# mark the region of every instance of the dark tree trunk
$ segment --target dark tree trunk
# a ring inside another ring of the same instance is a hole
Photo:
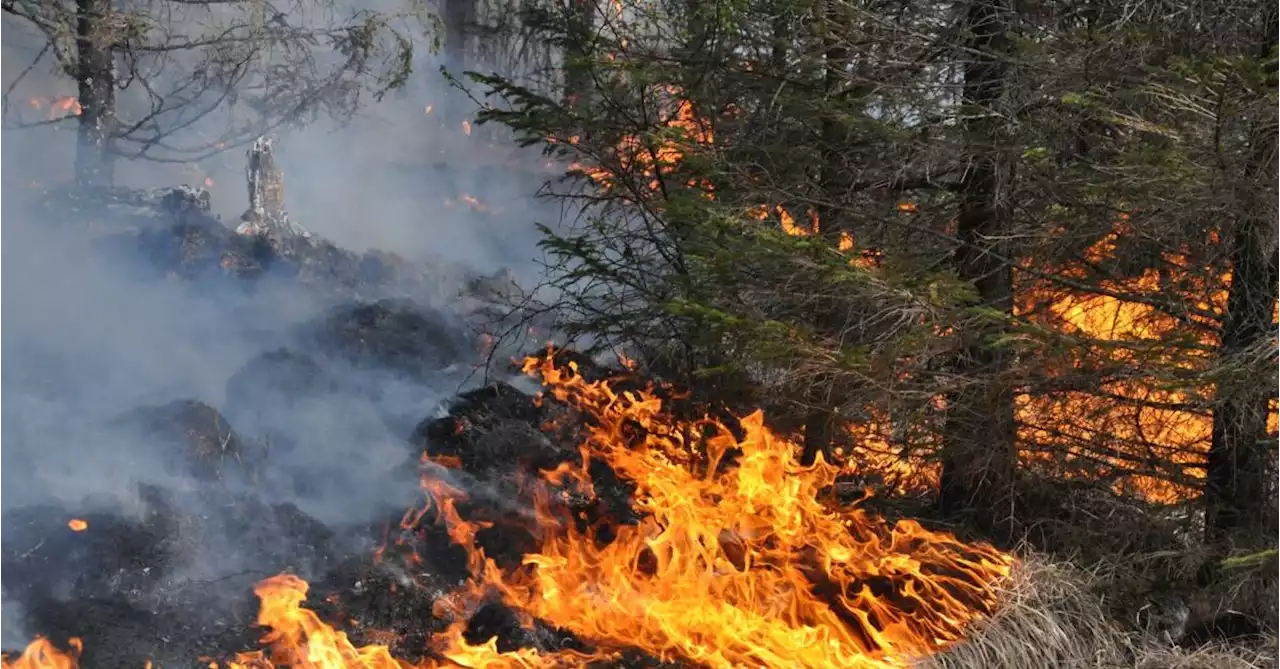
[[[841,119],[848,110],[844,109],[849,93],[843,90],[852,56],[842,40],[842,33],[848,26],[839,11],[840,4],[830,0],[823,5],[824,19],[821,29],[824,48],[824,106],[820,129],[821,137],[820,196],[816,234],[826,238],[833,245],[837,243],[842,226],[836,218],[846,179],[846,172],[843,166],[846,147],[845,127]],[[835,420],[834,412],[840,398],[824,392],[822,397],[812,399],[815,408],[806,417],[802,464],[813,464],[819,451],[828,454],[834,436]],[[836,319],[819,317],[824,326],[836,326]],[[804,212],[796,212],[797,219],[807,224]],[[814,387],[818,392],[825,389]]]
[[[1006,239],[1011,217],[1008,192],[1012,179],[1012,164],[997,147],[1001,121],[993,110],[1003,94],[1008,65],[1011,0],[976,0],[968,9],[968,31],[963,96],[964,127],[970,146],[970,164],[961,184],[961,202],[957,222],[958,249],[954,261],[959,278],[973,283],[983,307],[1011,314],[1013,299],[1012,273]],[[991,339],[1000,333],[1000,325],[990,325],[963,334],[969,339],[953,370],[964,386],[948,398],[939,501],[943,511],[971,513],[978,523],[995,532],[1007,531],[1011,514],[1009,507],[1017,462],[1012,388],[1006,373],[1010,365],[1009,354],[991,345]]]
[[[1211,446],[1208,456],[1204,494],[1207,540],[1223,549],[1235,544],[1251,547],[1276,545],[1275,441],[1267,436],[1268,401],[1276,395],[1276,349],[1272,341],[1277,333],[1272,318],[1280,276],[1280,259],[1277,254],[1277,120],[1274,105],[1258,105],[1262,117],[1254,121],[1250,142],[1250,155],[1244,178],[1240,180],[1239,215],[1229,236],[1232,275],[1218,358],[1224,367],[1245,369],[1246,373],[1219,381],[1214,403]]]
[[[773,9],[774,15],[772,23],[772,45],[770,59],[771,73],[781,79],[786,79],[788,72],[788,56],[793,40],[792,27],[793,5],[789,2],[778,2]]]
[[[462,81],[461,73],[475,67],[473,54],[471,52],[471,36],[477,21],[477,0],[444,0],[443,12],[444,36],[444,49],[447,66]],[[445,104],[441,118],[447,124],[452,126],[471,119],[474,113],[472,102],[461,91],[451,90],[447,94]]]
[[[111,186],[114,178],[115,80],[110,20],[111,0],[77,0],[77,21],[76,26],[77,60],[75,75],[77,81],[80,110],[75,168],[76,182],[82,186]]]
[[[1260,362],[1247,362],[1250,353],[1265,354],[1260,348],[1276,335],[1271,319],[1278,280],[1275,236],[1257,228],[1276,225],[1274,220],[1255,219],[1241,222],[1233,243],[1233,272],[1219,358],[1225,364],[1245,364],[1269,373],[1250,374],[1236,382],[1221,382],[1215,396],[1211,445],[1207,461],[1205,493],[1207,539],[1218,544],[1233,540],[1274,545],[1276,533],[1274,478],[1274,440],[1267,437],[1267,420],[1270,398],[1275,395],[1275,348],[1269,348]],[[1271,237],[1270,245],[1262,245],[1266,237]]]

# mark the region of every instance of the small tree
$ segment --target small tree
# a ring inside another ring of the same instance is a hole
[[[920,121],[935,103],[900,93],[940,75],[929,67],[945,55],[937,18],[901,13],[896,6],[871,14],[850,3],[690,3],[593,4],[593,40],[583,49],[580,16],[542,11],[533,18],[550,43],[564,44],[576,76],[563,78],[570,89],[589,81],[590,97],[531,90],[502,77],[481,78],[511,104],[482,113],[576,159],[585,188],[560,193],[582,207],[579,222],[545,239],[562,326],[601,345],[621,345],[656,374],[688,382],[717,399],[764,407],[775,428],[805,431],[806,458],[832,455],[850,420],[858,420],[871,405],[908,415],[931,404],[938,360],[946,356],[948,322],[971,317],[958,298],[973,301],[948,266],[949,245],[927,230],[945,215],[910,224],[897,199],[959,187],[925,150],[930,122]],[[789,20],[820,10],[825,19],[801,30]],[[900,163],[884,160],[895,148],[909,159]]]
[[[128,0],[3,0],[5,18],[24,22],[41,34],[46,42],[32,66],[51,54],[55,71],[77,82],[78,95],[65,114],[39,123],[79,122],[75,178],[80,185],[111,185],[114,178],[113,161],[119,157],[179,162],[198,160],[244,143],[283,125],[307,121],[324,112],[341,119],[351,116],[365,96],[379,97],[408,79],[413,48],[401,22],[413,13],[389,14],[363,10],[342,14],[331,4],[298,0],[284,10],[261,0]]]

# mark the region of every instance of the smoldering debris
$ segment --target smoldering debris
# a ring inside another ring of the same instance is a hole
[[[57,222],[49,230],[26,229],[23,239],[68,239],[41,249],[41,275],[75,277],[50,289],[33,283],[23,301],[54,316],[33,321],[16,337],[7,329],[5,351],[24,354],[17,373],[6,372],[5,385],[30,412],[6,412],[7,464],[22,466],[28,480],[5,499],[1,560],[6,616],[21,611],[23,631],[62,644],[72,635],[84,640],[83,666],[185,665],[202,657],[225,658],[256,646],[254,583],[271,574],[290,571],[313,581],[313,607],[344,627],[354,639],[386,642],[409,657],[428,655],[424,640],[453,621],[436,605],[468,575],[467,557],[439,525],[401,529],[400,515],[417,490],[421,457],[466,456],[470,467],[450,475],[476,493],[464,512],[493,522],[479,541],[507,565],[533,547],[532,502],[518,480],[578,458],[570,431],[543,433],[540,427],[566,410],[499,383],[464,393],[485,350],[470,324],[512,274],[480,275],[460,267],[412,263],[385,252],[350,253],[299,226],[284,225],[279,174],[266,174],[261,216],[252,206],[236,230],[210,212],[208,191],[187,187],[147,190],[50,191],[33,218]],[[498,602],[483,606],[469,623],[468,638],[497,634],[502,647],[564,648],[582,644],[560,630],[522,625]],[[561,501],[591,520],[626,509],[629,492],[611,472],[592,470],[599,492],[591,497],[565,495]],[[95,348],[94,328],[113,317],[125,319],[100,336],[130,342],[127,359],[145,363],[145,368],[120,370],[109,345],[80,363],[58,363],[58,350]],[[181,351],[199,382],[174,382],[162,369]],[[134,311],[113,312],[112,297],[129,296]],[[172,323],[181,323],[191,341],[170,341]],[[37,328],[65,325],[56,340],[46,341]],[[659,666],[640,655],[633,666]],[[96,309],[72,319],[60,313]]]
[[[261,457],[261,453],[255,453],[245,438],[237,434],[219,411],[201,401],[193,400],[177,400],[164,405],[151,407],[140,407],[125,413],[111,422],[111,427],[136,434],[143,442],[160,446],[154,458],[172,474],[185,472],[195,479],[205,481],[232,477],[251,480],[254,460]]]
[[[315,587],[308,605],[360,643],[383,643],[408,660],[432,656],[426,640],[455,621],[452,614],[438,605],[468,576],[467,556],[438,524],[403,527],[398,515],[388,514],[383,522],[330,528],[290,505],[268,503],[252,491],[235,492],[199,458],[186,459],[194,486],[180,493],[139,485],[134,509],[102,501],[85,514],[87,529],[75,533],[64,526],[65,508],[31,507],[6,511],[5,596],[23,607],[31,631],[59,641],[75,634],[84,641],[83,666],[190,662],[193,657],[224,657],[255,647],[254,603],[248,596],[252,582],[278,570],[308,575]],[[449,476],[475,494],[458,510],[470,520],[491,523],[476,539],[501,564],[513,565],[536,546],[531,499],[518,480],[577,459],[574,430],[552,428],[557,421],[573,421],[571,409],[553,400],[538,401],[504,383],[461,394],[442,417],[426,417],[406,444],[406,452],[421,452],[427,476]],[[496,637],[498,649],[589,650],[589,645],[567,632],[536,621],[525,623],[498,600],[489,600],[468,615],[464,637],[474,644]],[[129,414],[130,429],[149,429],[175,442],[237,432],[209,406],[191,402],[177,402]],[[591,472],[595,493],[590,497],[558,496],[554,502],[600,528],[604,514],[629,507],[629,489],[604,467]],[[204,557],[216,558],[228,550],[239,550],[242,563],[256,565],[252,571],[208,577]],[[632,651],[611,666],[642,667],[675,666]],[[365,550],[340,550],[336,532],[366,538]],[[443,472],[433,462],[461,464],[459,477]],[[514,436],[537,437],[532,448],[515,448]],[[260,465],[268,470],[276,464],[268,457]]]
[[[138,272],[138,278],[155,279],[174,277],[189,281],[208,281],[251,291],[264,281],[281,280],[308,289],[310,299],[333,303],[409,296],[419,301],[446,302],[465,294],[481,296],[480,286],[490,277],[455,261],[413,262],[387,251],[350,252],[309,230],[284,211],[284,177],[271,155],[271,143],[262,140],[250,148],[249,207],[236,223],[229,225],[211,212],[211,196],[206,188],[183,186],[151,189],[101,188],[86,191],[70,187],[49,189],[36,205],[36,217],[56,222],[68,232],[88,237],[118,265]]]
[[[87,642],[83,666],[141,666],[148,659],[177,665],[253,642],[252,622],[257,608],[249,589],[272,566],[302,571],[322,570],[332,532],[285,505],[267,505],[258,500],[213,488],[179,492],[141,484],[128,504],[117,500],[87,501],[82,516],[87,528],[74,532],[67,527],[67,511],[59,506],[26,507],[5,511],[5,539],[0,564],[3,568],[5,597],[21,605],[26,628],[55,640],[76,636]],[[210,566],[233,551],[239,564],[258,564],[260,568],[227,572]]]
[[[438,309],[424,308],[409,301],[387,299],[369,303],[349,304],[334,308],[316,321],[303,327],[298,334],[301,346],[312,348],[325,357],[362,368],[381,370],[413,380],[421,380],[448,368],[475,361],[478,353],[474,338],[465,336],[461,321]]]
[[[311,233],[288,236],[272,228],[241,227],[235,230],[210,212],[208,194],[203,188],[181,187],[144,192],[121,190],[99,193],[94,202],[56,192],[45,201],[46,217],[61,220],[76,220],[95,231],[102,247],[114,253],[122,265],[141,269],[147,279],[174,277],[190,281],[202,280],[250,290],[261,280],[284,280],[310,290],[313,298],[335,302],[410,295],[427,296],[432,300],[445,300],[452,296],[441,288],[458,285],[471,272],[460,265],[413,263],[394,254],[374,250],[357,255]]]

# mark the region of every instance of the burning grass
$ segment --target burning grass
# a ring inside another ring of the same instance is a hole
[[[1260,669],[1277,665],[1277,643],[1273,632],[1251,644],[1213,644],[1185,647],[1160,643],[1155,635],[1128,634],[1110,619],[1098,591],[1106,587],[1113,575],[1085,571],[1067,564],[1031,557],[1019,560],[997,589],[1000,607],[961,641],[938,653],[915,660],[911,665],[923,669],[955,669],[1049,667],[1080,667],[1152,669]],[[309,585],[292,575],[279,575],[261,582],[255,590],[262,602],[257,622],[268,629],[262,640],[265,650],[242,653],[224,665],[209,663],[215,669],[267,669],[271,667],[425,669],[439,667],[532,668],[610,666],[612,658],[575,649],[550,652],[527,649],[501,651],[496,637],[483,643],[469,643],[466,622],[461,620],[434,638],[433,658],[415,663],[394,658],[384,644],[358,646],[304,605]],[[45,638],[36,638],[18,658],[6,658],[2,666],[17,669],[75,669],[83,644],[75,638],[61,649]],[[869,660],[862,667],[886,666]],[[651,663],[622,666],[658,666]]]

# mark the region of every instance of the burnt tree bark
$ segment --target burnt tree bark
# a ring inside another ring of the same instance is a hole
[[[114,179],[114,135],[116,122],[115,75],[110,0],[76,0],[76,61],[73,75],[78,85],[78,101],[80,109],[75,167],[76,182],[82,186],[111,186]]]
[[[1007,238],[1012,216],[1009,194],[1012,178],[1012,163],[999,148],[1002,118],[994,109],[1004,95],[1012,43],[1008,35],[1013,17],[1012,0],[976,0],[967,8],[967,28],[962,99],[963,129],[970,147],[969,166],[960,184],[960,207],[957,219],[958,247],[953,258],[958,277],[974,284],[981,306],[1006,314],[1012,313],[1013,285]],[[995,532],[1010,530],[1012,489],[1017,463],[1013,389],[1007,376],[1010,354],[991,343],[1002,331],[1001,324],[986,322],[962,334],[968,340],[952,367],[962,386],[949,396],[944,429],[939,504],[944,511],[970,513],[979,524]]]
[[[1273,103],[1259,104],[1260,116],[1252,124],[1248,159],[1238,198],[1240,213],[1228,238],[1232,274],[1218,355],[1223,368],[1244,372],[1221,380],[1215,392],[1211,445],[1207,460],[1204,500],[1206,511],[1206,540],[1224,549],[1234,542],[1253,547],[1265,545],[1274,547],[1276,534],[1275,441],[1267,436],[1269,401],[1276,393],[1276,348],[1272,341],[1277,333],[1272,318],[1280,276],[1280,258],[1277,254],[1278,230],[1276,192],[1277,176],[1277,117]],[[1272,95],[1275,87],[1274,69],[1268,75]],[[1264,59],[1273,48],[1268,42],[1264,51]]]

